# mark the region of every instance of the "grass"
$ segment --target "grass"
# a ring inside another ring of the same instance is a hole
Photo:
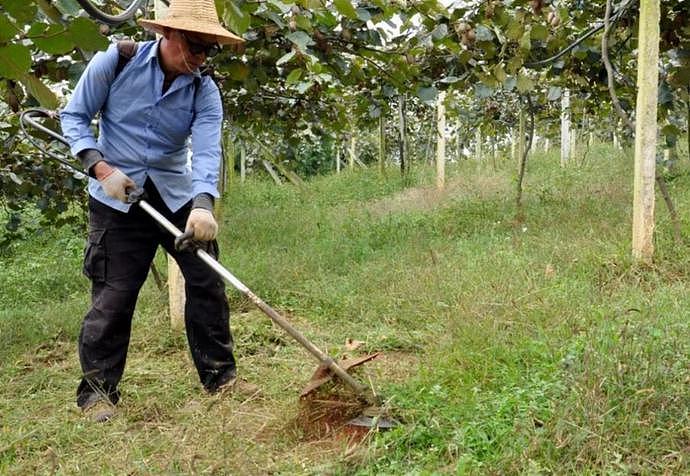
[[[371,436],[361,444],[336,434],[313,439],[301,429],[297,395],[316,365],[309,356],[233,290],[229,292],[241,374],[262,387],[263,398],[219,398],[202,394],[182,336],[168,328],[165,295],[147,281],[137,310],[119,417],[107,426],[90,425],[81,418],[72,401],[79,372],[75,349],[81,317],[87,308],[88,285],[80,273],[82,237],[67,229],[31,236],[3,254],[0,275],[0,355],[4,363],[0,371],[0,473],[210,474],[680,474],[690,472],[690,360],[687,244],[675,244],[664,201],[658,198],[655,264],[640,268],[630,258],[632,162],[603,146],[591,151],[584,163],[561,170],[554,155],[536,154],[528,166],[525,201],[526,222],[514,224],[513,164],[503,160],[497,168],[468,161],[449,167],[447,191],[434,192],[432,171],[419,167],[407,188],[393,172],[383,180],[372,170],[314,179],[299,189],[252,181],[232,189],[222,203],[221,261],[262,298],[288,315],[292,322],[328,353],[343,356],[383,350],[383,356],[357,372],[360,379],[372,382],[389,400],[403,425],[392,431]],[[687,238],[690,176],[682,166],[669,185]],[[346,349],[348,338],[364,342],[358,350]]]

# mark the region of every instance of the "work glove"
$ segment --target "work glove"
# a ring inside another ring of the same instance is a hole
[[[106,195],[127,204],[127,190],[132,189],[136,189],[136,183],[130,178],[118,169],[112,166],[110,173],[109,171],[106,175],[100,177],[99,181]]]
[[[217,235],[218,229],[218,225],[211,211],[204,208],[193,208],[191,211],[186,223],[185,232],[193,231],[193,239],[201,241],[212,241]]]

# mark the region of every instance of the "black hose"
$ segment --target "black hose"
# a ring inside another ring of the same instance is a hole
[[[41,153],[58,162],[63,166],[75,173],[75,178],[81,179],[86,178],[84,171],[61,156],[54,153],[43,145],[29,132],[25,126],[27,125],[45,134],[64,145],[69,147],[69,143],[65,138],[54,131],[42,125],[33,119],[37,117],[44,117],[53,119],[57,119],[57,112],[39,108],[34,108],[23,111],[20,115],[20,127],[29,142]]]
[[[131,2],[122,13],[114,15],[104,12],[90,0],[76,0],[88,14],[93,18],[99,21],[112,26],[116,26],[133,18],[136,11],[140,9],[148,0],[131,0]]]

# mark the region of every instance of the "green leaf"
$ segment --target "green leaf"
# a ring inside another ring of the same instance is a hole
[[[300,80],[302,74],[302,70],[298,68],[297,68],[293,70],[292,70],[286,79],[286,84],[293,84]]]
[[[0,77],[17,80],[23,78],[31,66],[31,55],[28,48],[22,45],[17,44],[13,44],[4,47],[0,47]]]
[[[523,36],[524,28],[523,24],[518,21],[510,22],[505,34],[506,37],[511,40],[516,41]]]
[[[298,3],[303,7],[307,9],[312,10],[318,9],[318,8],[322,6],[320,0],[300,0]]]
[[[20,80],[21,82],[26,88],[30,95],[36,99],[42,107],[49,109],[57,109],[59,102],[55,94],[39,79],[30,74],[25,74]]]
[[[435,102],[438,92],[435,86],[431,86],[429,87],[420,87],[417,91],[417,95],[423,102],[431,104]]]
[[[493,75],[496,79],[498,82],[502,83],[507,79],[507,75],[504,68],[503,64],[499,63],[494,66],[492,70]]]
[[[349,0],[334,0],[334,5],[339,13],[349,18],[354,20],[358,18],[356,10],[353,6]]]
[[[525,74],[520,72],[517,79],[516,87],[519,92],[524,93],[530,91],[534,88],[534,81]]]
[[[670,124],[665,125],[661,130],[661,134],[667,137],[676,137],[681,136],[682,132],[677,126]]]
[[[283,29],[287,27],[288,25],[284,22],[284,18],[278,14],[274,12],[267,12],[263,14],[274,23],[279,29]]]
[[[314,12],[315,19],[321,24],[329,28],[333,28],[338,25],[338,20],[332,12],[328,10],[318,11]]]
[[[480,82],[493,89],[499,86],[499,84],[495,77],[489,74],[485,74],[479,73],[476,75]]]
[[[109,44],[108,40],[101,34],[97,25],[92,21],[86,18],[80,17],[75,19],[69,27],[69,32],[72,40],[76,46],[84,50],[91,51],[103,50],[107,48]]]
[[[368,10],[364,8],[358,8],[356,9],[357,17],[358,19],[364,22],[368,22],[371,18],[371,14],[370,14],[369,10]]]
[[[306,31],[311,32],[312,32],[313,29],[310,21],[309,18],[303,15],[297,15],[295,18],[296,23],[299,28]]]
[[[11,21],[6,15],[0,15],[0,42],[5,42],[13,38],[17,33],[17,29]]]
[[[9,14],[20,24],[27,24],[32,22],[37,12],[37,8],[33,1],[29,0],[2,0],[0,3]]]
[[[72,36],[70,32],[65,30],[62,26],[52,24],[41,33],[39,33],[34,37],[30,31],[31,40],[38,48],[47,53],[52,54],[64,54],[74,49],[75,45],[72,40]]]
[[[238,60],[233,60],[227,67],[227,71],[232,79],[240,82],[245,81],[248,76],[250,72],[250,68],[243,62]]]
[[[548,30],[545,25],[537,24],[533,24],[531,30],[530,34],[532,40],[536,40],[541,41],[546,40],[548,36]]]
[[[497,5],[494,12],[493,22],[496,26],[500,27],[504,27],[515,20],[513,17],[507,13],[503,7],[499,5]]]
[[[311,37],[303,31],[296,31],[287,35],[287,39],[296,45],[301,51],[305,51],[308,46],[315,44]]]
[[[294,50],[284,55],[276,61],[276,66],[279,66],[283,64],[288,62],[295,56],[296,52]]]
[[[678,87],[684,87],[685,85],[690,84],[690,67],[681,67],[674,71],[669,74],[669,81],[673,86]]]
[[[239,35],[244,34],[249,28],[251,24],[251,15],[241,10],[234,0],[226,3],[228,7],[225,12],[224,17],[224,21],[233,32]]]
[[[280,12],[284,14],[290,11],[294,3],[293,2],[289,3],[284,3],[279,0],[268,0],[268,3],[278,8]]]
[[[460,66],[468,63],[473,57],[472,53],[468,50],[464,50],[457,56],[456,60]]]
[[[507,72],[510,74],[514,74],[522,67],[523,63],[523,58],[519,56],[515,56],[511,57],[506,66]]]
[[[531,47],[531,36],[530,29],[527,29],[520,40],[519,45],[520,49],[526,52],[530,51]]]

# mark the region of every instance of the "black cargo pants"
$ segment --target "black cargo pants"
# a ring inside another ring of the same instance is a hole
[[[124,370],[129,342],[132,318],[139,291],[145,280],[159,244],[178,262],[185,279],[186,304],[185,309],[186,332],[191,354],[204,389],[212,392],[236,375],[232,336],[229,327],[229,308],[223,281],[213,272],[191,251],[178,252],[174,248],[174,238],[137,205],[133,205],[127,214],[113,209],[89,197],[89,233],[84,262],[84,272],[92,283],[92,307],[85,316],[79,338],[79,353],[83,376],[77,391],[77,404],[82,407],[105,395],[115,404],[119,399],[118,385]],[[191,208],[191,202],[175,213],[170,211],[149,179],[145,186],[148,196],[147,201],[183,231]],[[207,251],[214,257],[218,256],[217,242],[209,242]]]

